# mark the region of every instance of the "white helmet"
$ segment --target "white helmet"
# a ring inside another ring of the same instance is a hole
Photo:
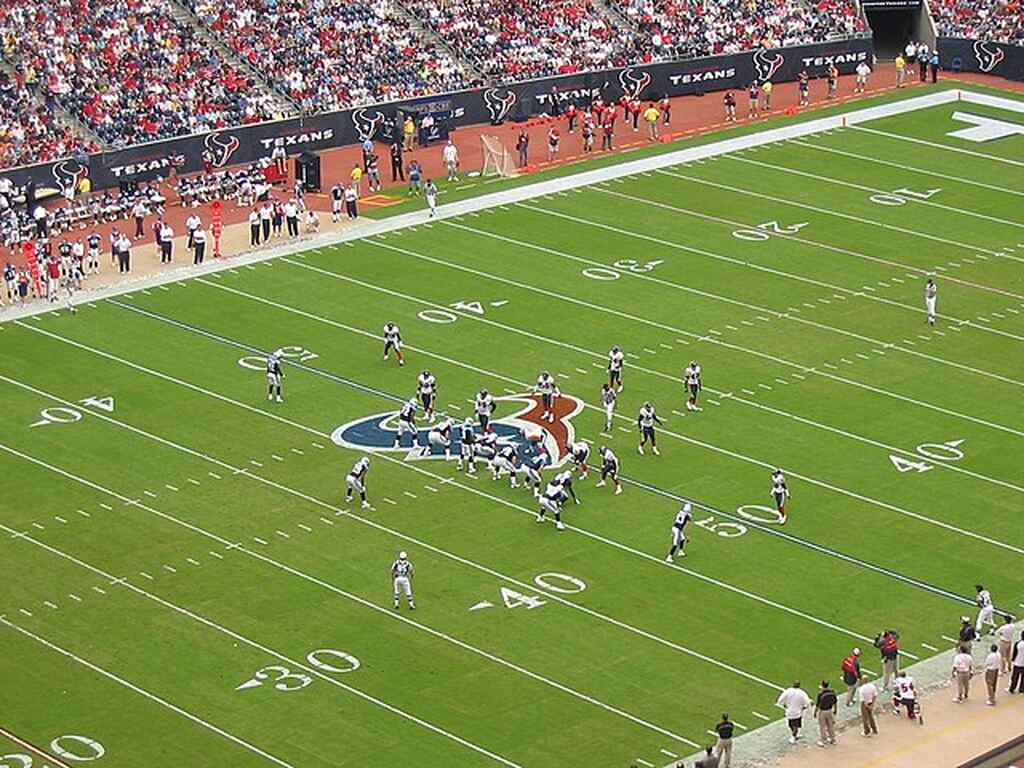
[[[402,560],[406,560],[407,558],[407,554],[404,550],[399,553],[399,559]]]
[[[685,502],[683,506],[683,511],[689,513],[692,511],[692,506],[690,502]]]

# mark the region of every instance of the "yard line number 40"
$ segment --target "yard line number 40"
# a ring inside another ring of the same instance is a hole
[[[952,462],[962,460],[966,454],[958,447],[964,443],[964,438],[940,443],[924,443],[916,446],[916,453],[924,459],[941,462]],[[896,454],[890,454],[889,458],[895,469],[901,473],[912,472],[922,473],[933,469],[934,465],[922,460],[912,460]]]

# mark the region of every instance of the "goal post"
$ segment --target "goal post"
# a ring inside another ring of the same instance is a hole
[[[489,135],[481,135],[481,140],[483,159],[482,176],[493,176],[508,177],[515,174],[515,163],[512,153],[497,136]]]

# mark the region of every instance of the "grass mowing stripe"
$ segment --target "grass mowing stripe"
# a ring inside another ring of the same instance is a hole
[[[874,163],[912,172],[986,189],[993,192],[1010,194],[1024,197],[1024,192],[965,178],[885,160],[827,146],[791,138],[787,143],[851,158],[857,160]]]
[[[743,348],[712,337],[699,337],[704,340],[771,360],[824,378],[842,383],[1005,432],[1024,438],[1024,431],[907,396],[769,354]],[[478,315],[385,288],[321,268],[285,258],[281,260],[295,266],[363,286],[389,295],[424,304],[537,340],[603,359],[601,353],[485,318]],[[376,241],[374,245],[435,263],[448,266],[562,301],[677,333],[696,336],[688,331],[607,307],[601,306],[484,272],[464,267]],[[941,464],[949,470],[1005,487],[1024,494],[1024,488],[997,478],[993,478],[950,464]],[[679,382],[675,377],[630,363],[624,365]],[[838,429],[808,419],[809,424],[822,426],[827,429]],[[915,453],[901,449],[891,449],[916,458]],[[757,408],[762,406],[751,401],[740,401]],[[708,388],[714,394],[725,394]],[[837,369],[826,362],[825,367]]]
[[[291,764],[282,760],[252,744],[162,698],[99,666],[78,655],[71,652],[15,623],[0,615],[0,623],[59,654],[136,693],[180,715],[190,721],[220,736],[282,768],[295,768]],[[27,537],[26,540],[56,552],[53,548]],[[47,759],[56,760],[51,756],[47,755]],[[96,572],[103,572],[89,567]],[[9,531],[4,525],[0,527]]]
[[[252,648],[256,649],[371,703],[476,752],[511,768],[523,768],[517,764],[507,759],[360,690],[337,680],[325,674],[318,669],[300,662],[190,610],[147,591],[123,579],[118,579],[111,574],[55,547],[25,536],[27,541],[96,574],[109,579],[120,586]],[[87,661],[0,617],[1,622],[119,683],[127,683]],[[283,768],[294,768],[290,764],[278,759],[203,721],[198,721],[234,742],[245,745]],[[198,719],[173,705],[128,683],[130,687],[150,699],[156,701],[193,720]],[[120,494],[103,489],[104,493],[119,499]],[[0,530],[11,530],[0,523]],[[71,477],[80,483],[85,479]],[[29,458],[36,463],[40,460]]]
[[[808,172],[742,157],[732,154],[725,154],[722,158],[749,164],[841,186],[875,194],[893,194],[889,191],[819,175]],[[933,201],[912,196],[903,196],[908,201],[930,206],[955,214],[977,218],[1004,225],[1020,228],[1024,228],[1024,224],[992,216],[974,211],[958,208]],[[1024,259],[997,251],[994,255],[1024,263]]]
[[[6,445],[0,442],[1,450],[146,512],[241,552],[249,556],[336,593],[348,597],[348,593],[326,582],[224,538],[201,527],[127,497],[111,489]],[[393,530],[356,515],[313,496],[242,469],[237,473],[334,512],[336,516],[343,516],[388,533],[436,553],[523,588],[533,591],[536,587],[405,534]],[[549,590],[544,593],[553,601],[630,632],[776,691],[784,689],[779,685],[715,658],[566,599]],[[230,465],[206,454],[202,454],[123,422],[89,411],[90,415],[203,459],[226,466]],[[352,599],[405,623],[417,623],[353,595]],[[24,533],[15,531],[0,523],[0,529],[50,550],[54,549]],[[113,583],[138,590],[125,579],[119,579],[96,569]],[[489,496],[453,481],[449,485]],[[438,479],[444,479],[415,467],[410,467],[423,474]],[[404,466],[410,466],[390,457],[382,457]],[[493,501],[502,502],[498,497],[490,497]],[[68,402],[50,395],[60,402]],[[505,501],[508,506],[518,506]],[[532,511],[520,508],[532,515]]]
[[[869,343],[883,345],[917,357],[1015,385],[1024,387],[1024,382],[978,368],[902,347],[898,345],[861,334],[768,308],[742,302],[743,307],[759,312],[767,313],[778,319],[788,320]],[[585,224],[668,247],[721,260],[734,261],[730,257],[595,221],[520,203],[519,207]],[[529,249],[602,268],[607,268],[602,263],[554,249],[483,230],[445,221],[446,225]],[[688,292],[695,292],[706,298],[733,302],[726,297],[706,292],[700,292],[687,286],[665,279],[627,270],[625,273],[641,279]],[[845,291],[851,295],[879,301],[914,311],[919,314],[926,314],[926,310],[913,308],[903,304],[852,289],[822,284],[830,289]],[[666,204],[616,192],[608,192],[616,196],[678,211],[684,210]],[[988,326],[977,325],[970,321],[946,315],[952,321],[978,329],[991,330]],[[1023,336],[1001,331],[997,334],[1020,340],[1024,340]],[[741,262],[746,266],[757,267],[746,262]]]
[[[1000,252],[975,245],[961,242],[879,221],[808,204],[712,181],[671,171],[658,170],[657,173],[707,186],[761,199],[855,222],[897,232],[920,239],[933,241],[957,247],[975,253],[981,252],[996,257]]]
[[[657,564],[672,568],[704,582],[849,636],[861,639],[870,639],[865,635],[837,625],[778,602],[676,564],[668,565],[658,558],[622,543],[581,528],[566,526],[571,530]],[[308,426],[262,410],[199,386],[61,337],[54,337],[58,340],[86,350],[175,384],[273,420],[319,436],[328,437],[327,434]],[[440,476],[386,455],[380,455],[383,459],[432,478],[474,494],[532,516],[534,512],[514,503]],[[502,576],[484,567],[364,518],[346,513],[353,519],[406,540],[494,575]],[[246,471],[246,476],[293,494],[336,512],[339,508]],[[93,415],[113,421],[107,417],[89,411]],[[203,455],[207,460],[217,461],[211,457]],[[314,373],[320,369],[309,369]],[[406,491],[409,496],[416,496]]]
[[[751,521],[739,521],[738,518],[710,507],[704,506],[707,510],[716,512],[735,521],[747,524],[768,534],[778,536],[791,543],[796,543],[809,548],[819,553],[829,555],[848,563],[860,566],[918,588],[946,597],[973,604],[973,599],[965,598],[943,589],[932,585],[925,581],[913,578],[840,552],[817,544],[813,542],[760,525]],[[820,624],[823,623],[831,628],[861,639],[869,639],[865,635],[848,630],[791,608],[770,601],[773,607],[780,608]],[[656,562],[660,562],[660,558],[639,551],[618,542],[614,542],[591,532],[568,525],[570,530],[574,530],[631,552]],[[531,511],[510,502],[505,502],[501,499],[456,482],[448,483],[471,492],[518,509],[532,515]],[[384,459],[421,473],[436,480],[440,479],[444,482],[443,478],[435,474],[410,465],[398,459],[384,455],[379,455]],[[683,499],[641,481],[630,480],[633,484],[677,500]],[[716,580],[712,580],[717,586],[725,586],[732,591],[739,591],[746,596],[754,597],[764,603],[767,599],[725,584]],[[298,367],[303,368],[314,374],[322,374],[326,372],[319,368],[311,368],[298,363]],[[231,344],[238,347],[249,348],[242,343],[230,340],[223,337],[218,337],[222,342]],[[677,566],[674,567],[706,581],[710,578]],[[302,496],[316,503],[324,504],[330,509],[337,511],[342,511],[338,508],[310,497]],[[89,412],[93,415],[116,424],[121,423],[102,414]],[[286,488],[247,472],[245,474],[255,479],[260,479],[277,487]],[[7,380],[17,386],[24,387],[28,386],[0,375],[0,380]],[[228,468],[230,466],[204,455],[207,459],[217,461]],[[134,431],[140,431],[130,425],[124,425]],[[252,408],[255,412],[263,414],[259,409]],[[187,324],[182,324],[177,321],[173,321],[179,325],[189,326]],[[219,399],[231,400],[222,396],[218,396]],[[402,400],[390,395],[393,399]],[[307,427],[308,431],[316,431]],[[163,441],[163,437],[155,439]],[[363,520],[363,518],[355,517],[355,519]],[[422,546],[423,542],[415,542]],[[274,416],[280,420],[289,421]],[[210,333],[205,331],[203,333],[208,335]],[[76,345],[78,342],[70,342]],[[195,385],[186,385],[192,387]]]

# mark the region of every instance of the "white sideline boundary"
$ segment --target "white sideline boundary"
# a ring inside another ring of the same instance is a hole
[[[437,218],[443,220],[613,180],[788,140],[958,101],[979,104],[1024,114],[1024,102],[971,91],[952,89],[780,127],[631,161],[484,195],[443,205],[437,209]],[[78,305],[224,271],[318,248],[356,241],[426,223],[427,211],[415,211],[383,220],[367,220],[366,224],[341,233],[332,233],[306,238],[262,252],[243,254],[198,266],[189,265],[153,276],[115,284],[96,291],[84,291],[78,296]],[[8,307],[0,310],[0,329],[8,321],[36,316],[54,311],[54,305],[38,302],[26,307]]]

